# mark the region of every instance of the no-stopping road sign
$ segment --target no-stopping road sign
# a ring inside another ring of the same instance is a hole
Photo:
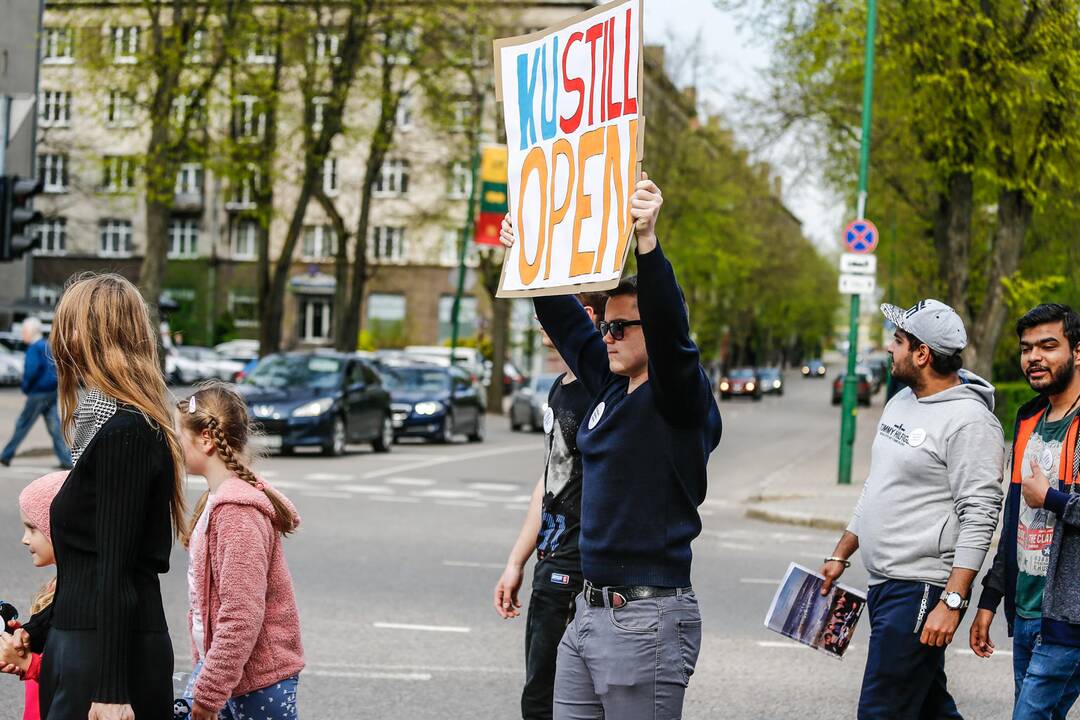
[[[849,222],[845,228],[844,236],[846,247],[850,252],[859,254],[872,253],[878,244],[878,230],[870,220],[862,219]]]

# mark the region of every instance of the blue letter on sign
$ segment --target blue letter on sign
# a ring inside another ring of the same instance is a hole
[[[541,57],[541,49],[536,50],[530,79],[528,69],[528,57],[527,53],[520,54],[517,59],[518,93],[519,119],[521,130],[521,150],[525,150],[536,143],[536,130],[533,112],[533,99],[536,87],[537,70]]]
[[[548,93],[548,81],[546,73],[544,73],[541,106],[541,133],[544,140],[550,140],[556,136],[557,105],[559,88],[558,75],[558,36],[553,38],[553,52],[551,66],[552,74],[551,118],[548,118],[545,105]],[[546,65],[546,45],[543,49]]]

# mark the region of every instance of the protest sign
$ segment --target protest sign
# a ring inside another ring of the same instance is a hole
[[[482,148],[479,177],[480,185],[480,207],[477,219],[474,240],[476,244],[500,246],[499,235],[502,220],[508,210],[507,201],[507,147],[500,145],[489,145]]]
[[[629,214],[630,202],[640,171],[644,135],[642,107],[643,71],[641,0],[614,0],[555,26],[523,36],[495,40],[496,93],[503,105],[508,151],[508,195],[510,216],[518,241],[506,254],[497,297],[539,296],[608,289],[618,285],[634,226]]]

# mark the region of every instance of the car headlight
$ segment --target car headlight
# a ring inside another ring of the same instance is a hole
[[[753,382],[748,382],[745,387],[747,388],[745,389],[752,392],[755,388],[755,383]]]
[[[782,382],[778,379],[773,381],[773,389],[777,389],[781,388],[782,384]]]
[[[820,367],[819,369],[818,367],[818,374],[821,375],[825,375],[825,371],[826,372],[824,367]]]
[[[414,407],[414,412],[419,415],[435,415],[443,410],[443,406],[441,403],[432,401],[418,402]]]
[[[802,373],[805,374],[809,374],[811,369],[807,366],[803,366],[802,369]]]
[[[724,381],[720,383],[720,387],[721,391],[728,391],[730,388],[730,384],[726,381]]]
[[[295,409],[292,413],[292,417],[316,417],[325,414],[333,406],[334,400],[331,398],[324,398],[302,405]]]

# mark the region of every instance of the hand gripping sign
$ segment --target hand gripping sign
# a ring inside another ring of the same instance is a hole
[[[523,36],[494,41],[497,97],[503,104],[508,150],[508,194],[510,216],[518,241],[506,254],[497,297],[539,296],[609,289],[619,282],[634,226],[630,216],[630,201],[640,170],[644,136],[641,107],[643,72],[641,0],[614,0],[556,26]]]

